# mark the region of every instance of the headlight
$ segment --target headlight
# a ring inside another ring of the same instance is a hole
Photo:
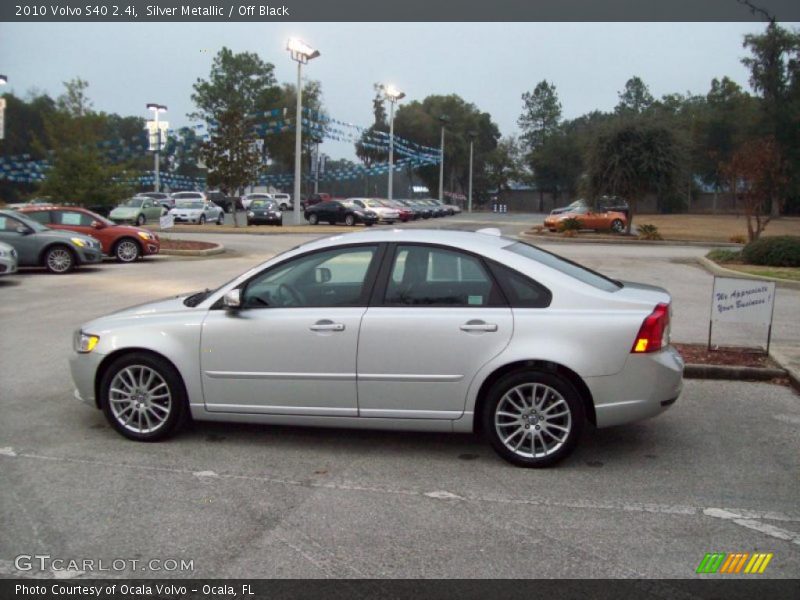
[[[147,232],[142,231],[138,231],[140,232],[137,232],[138,236],[145,240],[150,240],[154,239],[153,235]]]
[[[3,249],[0,249],[0,257],[3,257],[7,256],[8,252]]]
[[[87,242],[80,238],[74,237],[72,239],[71,237],[71,242],[75,244],[77,246],[82,248],[86,246],[87,246]]]
[[[77,331],[74,337],[74,349],[79,353],[90,353],[96,346],[99,341],[99,337],[95,335],[85,333],[82,331]]]
[[[248,211],[247,214],[248,217],[254,217],[255,215],[255,213],[251,211]]]

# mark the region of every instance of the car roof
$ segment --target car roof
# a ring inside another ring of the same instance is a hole
[[[306,250],[350,244],[395,242],[396,243],[425,243],[451,246],[477,252],[495,250],[512,244],[516,241],[491,232],[479,232],[423,229],[380,229],[337,235],[309,242],[301,247]]]

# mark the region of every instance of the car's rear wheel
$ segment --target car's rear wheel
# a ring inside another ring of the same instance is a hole
[[[137,242],[130,238],[123,238],[116,242],[114,249],[114,254],[118,262],[125,263],[135,262],[141,255],[141,250]]]
[[[220,213],[217,220],[217,225],[220,226],[224,225],[224,214]]]
[[[618,219],[616,219],[612,221],[611,226],[611,230],[616,233],[621,233],[625,230],[625,226],[622,220]]]
[[[100,403],[107,420],[122,436],[139,441],[155,441],[163,439],[173,433],[182,421],[186,410],[186,396],[180,375],[166,360],[144,353],[132,353],[120,357],[105,371],[100,384]]]
[[[345,220],[345,224],[348,226],[354,226],[355,224],[355,219],[353,215],[346,215]]]
[[[76,262],[75,254],[68,248],[62,245],[56,245],[49,248],[44,255],[44,265],[50,273],[61,274],[67,273],[74,269]]]
[[[206,219],[205,215],[201,215],[199,218],[199,221],[198,221],[200,225],[204,225],[206,221]]]
[[[146,218],[144,214],[139,214],[136,220],[136,224],[139,226],[143,226],[146,222]]]
[[[569,382],[555,374],[536,371],[520,371],[504,376],[491,387],[483,413],[483,430],[497,453],[506,460],[516,465],[530,468],[547,467],[562,459],[572,452],[580,436],[585,419],[585,413],[580,395]]]
[[[286,203],[280,205],[280,210],[282,211],[286,211],[290,208],[289,207]]]
[[[319,221],[319,219],[317,215],[313,213],[311,214],[310,214],[308,218],[308,222],[312,225],[317,225]]]

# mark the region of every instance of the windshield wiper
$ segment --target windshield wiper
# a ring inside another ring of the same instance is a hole
[[[212,290],[207,287],[204,291],[198,292],[191,295],[187,297],[184,301],[184,305],[190,307],[194,307],[201,303],[208,297]]]

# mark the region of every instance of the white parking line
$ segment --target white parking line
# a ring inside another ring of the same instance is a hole
[[[244,480],[276,485],[396,495],[413,496],[439,501],[443,500],[459,502],[492,503],[592,510],[619,511],[689,516],[702,515],[729,521],[735,524],[800,546],[800,534],[760,522],[766,520],[800,523],[800,516],[770,511],[747,509],[706,507],[685,505],[666,505],[647,503],[577,500],[573,501],[542,498],[516,498],[487,495],[459,495],[445,490],[424,491],[360,485],[345,483],[302,481],[258,475],[230,474],[220,474],[213,471],[129,464],[82,458],[51,456],[16,451],[11,447],[0,448],[0,455],[9,458],[71,463],[122,469],[153,471],[192,476],[205,481],[222,480]]]

